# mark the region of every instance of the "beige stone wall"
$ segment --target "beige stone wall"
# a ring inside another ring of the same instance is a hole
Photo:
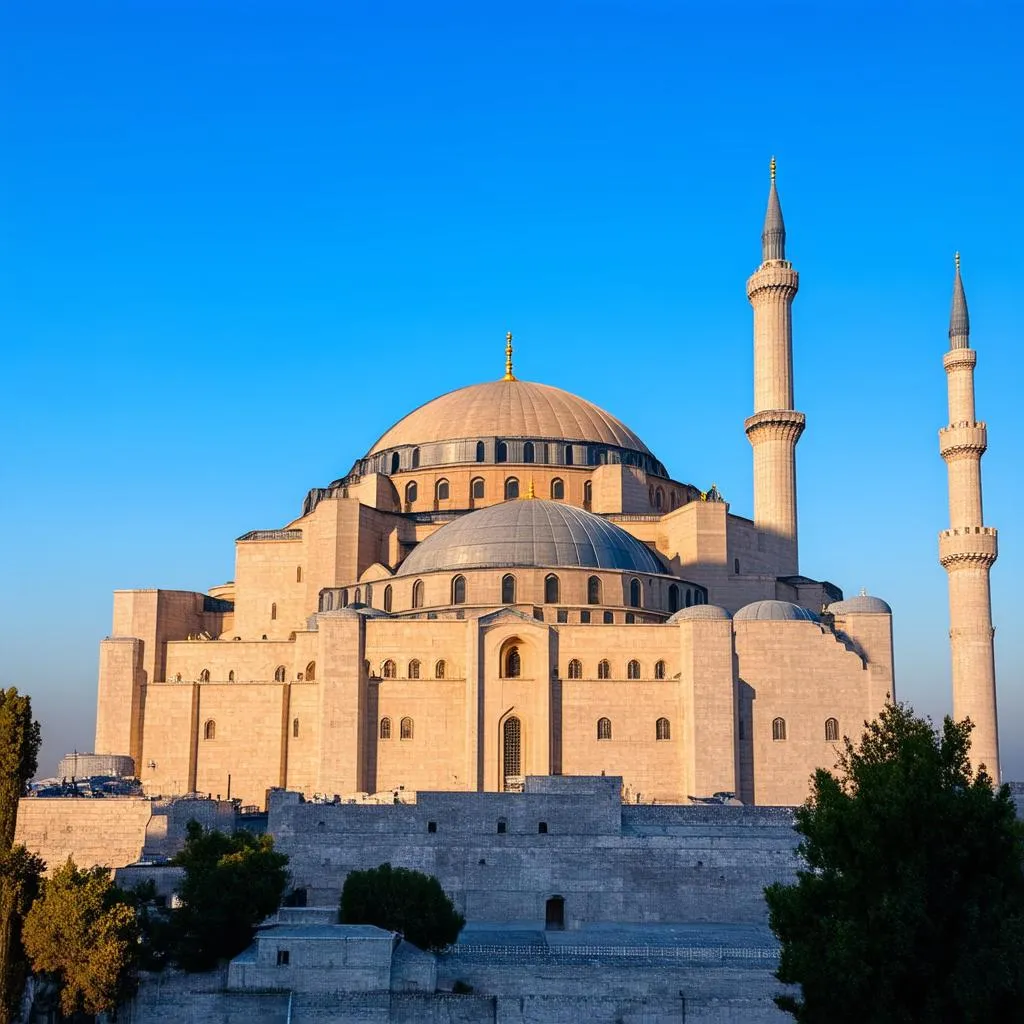
[[[23,844],[46,862],[48,875],[71,856],[80,869],[97,865],[116,868],[135,862],[141,854],[151,813],[151,801],[142,798],[68,799],[27,798],[19,802],[15,841]]]

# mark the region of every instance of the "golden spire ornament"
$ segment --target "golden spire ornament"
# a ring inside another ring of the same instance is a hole
[[[534,482],[533,478],[530,479],[526,496],[527,499],[535,499],[536,497],[535,491]]]
[[[776,179],[776,160],[774,156],[772,156],[770,162],[770,178],[772,183],[774,183]]]
[[[960,255],[959,251],[956,251],[954,256],[956,273],[960,273]]]
[[[506,339],[506,361],[504,381],[515,381],[516,379],[513,373],[513,363],[512,359],[513,349],[512,343],[513,337],[512,332],[507,332]]]

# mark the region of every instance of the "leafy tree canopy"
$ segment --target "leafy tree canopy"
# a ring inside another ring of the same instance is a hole
[[[459,914],[435,877],[411,869],[394,868],[387,862],[377,868],[349,873],[344,884],[340,906],[340,922],[350,924],[369,924],[400,933],[410,942],[424,949],[440,951],[455,942],[465,922],[465,918]]]
[[[256,925],[277,910],[288,881],[288,856],[275,850],[272,836],[240,831],[231,834],[215,831],[205,831],[194,821],[189,823],[185,847],[172,861],[186,870],[179,894],[184,905],[173,911],[171,922],[173,956],[180,966],[193,971],[209,970],[222,958],[233,958],[252,942]]]
[[[33,721],[30,697],[20,694],[14,687],[0,691],[0,852],[9,850],[14,841],[18,800],[25,794],[26,785],[36,772],[41,736],[39,722]]]
[[[22,944],[22,922],[39,891],[42,873],[45,869],[45,863],[20,844],[0,853],[0,952],[0,1024],[8,1024],[19,1017],[22,995],[28,975],[28,960]]]
[[[816,771],[809,800],[796,813],[796,829],[802,837],[799,849],[806,864],[793,885],[773,884],[766,891],[771,927],[783,945],[777,978],[801,986],[802,997],[779,997],[776,1002],[802,1024],[948,1024],[1024,1020],[1024,829],[1016,817],[1008,787],[995,789],[984,768],[973,772],[968,759],[971,723],[945,719],[940,732],[905,704],[891,703],[867,727],[858,747],[847,738],[835,772]]]
[[[134,985],[139,932],[135,912],[112,882],[108,870],[101,867],[80,871],[70,859],[43,882],[41,895],[32,905],[25,918],[22,931],[24,946],[35,972],[53,975],[59,983],[61,1011],[66,1017],[78,1012],[92,1015],[112,1011],[131,991]]]

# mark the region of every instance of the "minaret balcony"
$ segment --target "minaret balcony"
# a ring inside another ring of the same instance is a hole
[[[958,527],[942,531],[939,535],[939,561],[949,571],[962,568],[989,568],[998,557],[998,533],[995,528],[982,526]]]
[[[943,364],[947,373],[958,370],[973,369],[977,361],[977,351],[970,348],[954,348],[945,352],[943,358]]]
[[[940,451],[941,457],[948,462],[962,458],[980,458],[987,448],[987,430],[985,422],[963,422],[947,426],[939,431]]]
[[[799,275],[792,267],[790,261],[780,260],[772,260],[764,263],[747,281],[747,291],[748,299],[752,301],[755,296],[765,291],[774,291],[780,293],[786,298],[792,299],[799,287]]]
[[[795,445],[805,429],[806,421],[804,414],[793,410],[762,410],[747,418],[744,423],[745,431],[751,444],[755,446],[763,441],[772,440],[784,440]]]

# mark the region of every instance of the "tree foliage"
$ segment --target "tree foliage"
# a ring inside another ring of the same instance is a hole
[[[63,1014],[69,1016],[77,1012],[93,1015],[112,1011],[132,991],[135,981],[139,939],[139,930],[135,911],[112,882],[107,868],[78,869],[70,857],[50,878],[43,881],[41,895],[31,906],[23,924],[23,942],[34,972],[55,976],[60,987],[60,1006]]]
[[[36,772],[41,736],[39,723],[32,719],[31,699],[13,688],[0,692],[0,851],[9,850],[14,842],[18,802],[25,792],[27,783]]]
[[[184,904],[173,911],[171,921],[173,956],[176,962],[187,970],[199,971],[212,969],[219,959],[236,956],[252,942],[256,925],[277,910],[288,881],[288,856],[275,850],[272,836],[240,831],[231,834],[204,830],[194,821],[188,824],[186,845],[172,862],[186,869],[179,894]]]
[[[984,768],[973,772],[968,759],[971,723],[945,719],[940,732],[905,704],[890,703],[866,729],[858,747],[847,738],[835,772],[816,771],[809,801],[796,812],[796,829],[802,837],[799,850],[806,864],[793,885],[775,884],[766,889],[771,927],[783,945],[777,978],[801,985],[802,997],[779,997],[776,1002],[802,1024],[948,1024],[1024,1020],[1024,829],[1016,817],[1008,787],[995,789]]]
[[[465,922],[435,877],[411,869],[394,868],[387,862],[377,868],[349,873],[344,884],[340,904],[340,922],[350,924],[369,924],[400,933],[410,942],[423,949],[440,951],[455,942]]]
[[[39,891],[41,875],[45,869],[44,862],[20,844],[0,853],[0,959],[4,972],[0,980],[0,1021],[6,1024],[18,1018],[22,995],[28,975],[28,958],[24,950],[22,938],[23,920]]]

